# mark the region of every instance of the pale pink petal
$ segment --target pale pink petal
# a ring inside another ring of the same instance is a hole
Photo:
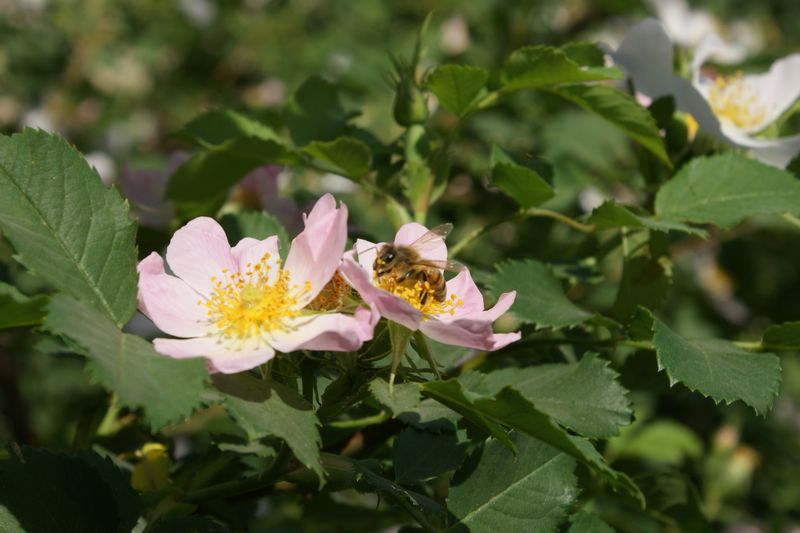
[[[345,254],[339,270],[351,286],[353,286],[367,304],[375,306],[381,315],[413,330],[418,329],[423,314],[403,299],[383,289],[377,287],[372,284],[372,270],[368,271],[356,262],[351,251]]]
[[[460,272],[452,279],[447,282],[447,298],[454,294],[459,300],[463,301],[463,305],[459,306],[454,309],[453,317],[466,316],[482,313],[484,310],[484,300],[482,294],[473,280],[469,271],[465,269]],[[449,313],[444,314],[449,316]]]
[[[358,308],[353,315],[330,313],[295,318],[288,322],[289,331],[282,331],[273,332],[271,343],[276,350],[286,353],[301,350],[353,351],[359,349],[365,341],[372,339],[374,328],[381,316],[374,307],[372,309]]]
[[[306,282],[310,282],[310,290],[299,295],[298,306],[303,307],[313,300],[331,278],[338,268],[345,246],[347,235],[347,207],[343,204],[338,208],[331,209],[329,204],[333,199],[329,194],[320,199],[307,219],[307,227],[292,242],[284,268],[290,273],[292,284],[304,291]]]
[[[482,316],[483,319],[487,320],[494,321],[510,309],[516,298],[516,291],[513,291],[501,294],[496,303],[492,308],[486,310]]]
[[[220,278],[223,274],[221,270],[226,269],[232,272],[236,272],[238,267],[231,253],[231,249],[226,236],[221,226],[213,219],[206,217],[200,217],[191,221],[176,232],[167,248],[166,257],[170,269],[196,291],[206,296],[210,295],[213,289],[212,277]]]
[[[139,263],[137,269],[139,273],[138,294],[138,307],[161,331],[179,337],[193,337],[207,334],[210,328],[207,318],[207,311],[202,303],[206,300],[180,279],[165,273],[162,258],[154,252]]]
[[[328,214],[336,210],[336,202],[334,196],[328,193],[319,198],[319,199],[315,204],[311,211],[307,215],[303,213],[303,221],[306,226],[313,225],[324,219]]]
[[[420,329],[424,334],[441,343],[489,351],[493,351],[501,348],[517,340],[522,336],[519,332],[497,334],[493,333],[491,321],[475,320],[465,318],[446,323],[435,319],[426,320],[422,322]]]
[[[279,241],[278,236],[271,236],[263,240],[259,240],[247,237],[241,240],[237,244],[232,250],[232,254],[238,265],[238,267],[243,276],[247,279],[246,272],[253,272],[253,266],[262,262],[263,257],[268,254],[269,258],[262,265],[270,267],[269,286],[277,279],[277,273],[280,268]]]
[[[395,246],[410,246],[417,243],[414,247],[421,257],[428,260],[443,261],[447,261],[447,248],[444,241],[441,237],[432,238],[424,243],[418,243],[418,239],[429,232],[429,229],[420,224],[412,222],[403,225],[398,231],[393,242]]]
[[[166,339],[160,338],[154,339],[154,348],[160,353],[178,359],[201,357],[209,359],[213,368],[223,373],[235,373],[253,368],[273,358],[276,352],[268,345],[259,339],[250,339],[237,343],[233,341],[223,340],[216,336],[208,336],[189,339]]]

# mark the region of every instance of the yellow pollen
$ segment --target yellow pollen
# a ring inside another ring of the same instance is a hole
[[[271,256],[266,253],[260,261],[245,273],[232,273],[226,276],[228,282],[216,281],[211,297],[202,303],[207,309],[207,316],[223,339],[242,339],[260,336],[264,333],[277,329],[286,329],[285,319],[299,316],[298,298],[312,288],[307,281],[302,290],[291,284],[289,271],[278,269],[271,278],[267,263]],[[211,278],[213,283],[217,278]]]
[[[442,303],[435,299],[435,288],[427,281],[414,280],[398,283],[396,277],[391,275],[384,275],[380,277],[375,276],[377,286],[402,298],[425,315],[438,315],[446,313],[453,316],[457,308],[464,306],[464,301],[455,294],[449,294]]]
[[[342,276],[337,270],[331,279],[312,301],[308,304],[307,309],[315,311],[326,311],[340,309],[344,304],[344,299],[351,294],[352,289]]]
[[[728,122],[748,132],[754,132],[761,128],[768,111],[766,106],[758,102],[758,97],[753,87],[747,84],[741,72],[737,72],[734,76],[721,76],[717,77],[709,92],[708,100],[713,112],[720,120]]]

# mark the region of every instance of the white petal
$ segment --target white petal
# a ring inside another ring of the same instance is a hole
[[[653,99],[670,94],[672,86],[673,60],[673,44],[660,22],[654,19],[646,19],[629,30],[616,52],[610,54],[616,64],[623,68],[633,81],[638,91]]]
[[[745,76],[744,81],[751,87],[760,104],[764,106],[768,111],[762,123],[762,127],[771,124],[793,104],[800,96],[800,52],[783,58],[773,63],[769,71],[763,74]]]

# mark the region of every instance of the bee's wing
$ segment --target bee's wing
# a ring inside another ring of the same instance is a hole
[[[423,257],[430,255],[428,252],[437,247],[450,232],[454,226],[450,223],[446,223],[430,229],[410,244],[408,246],[416,251]]]
[[[432,260],[422,259],[414,262],[419,265],[432,267],[448,271],[459,272],[465,269],[464,265],[457,261],[451,260],[442,261],[436,260]]]

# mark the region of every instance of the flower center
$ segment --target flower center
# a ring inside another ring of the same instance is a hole
[[[269,265],[270,254],[265,254],[256,264],[248,263],[245,272],[228,273],[227,269],[223,269],[223,279],[211,278],[214,288],[209,300],[197,302],[206,307],[209,320],[217,329],[219,334],[226,339],[241,339],[260,336],[264,333],[286,327],[283,320],[300,315],[298,297],[311,288],[309,283],[299,292],[297,285],[291,285],[289,272],[280,268],[280,259],[273,265]],[[273,266],[278,266],[273,273]]]
[[[714,114],[721,120],[727,121],[748,132],[759,129],[767,115],[767,107],[758,102],[758,97],[753,87],[747,84],[741,72],[737,72],[735,76],[718,76],[710,88],[708,100]]]
[[[463,306],[464,302],[455,294],[449,294],[442,302],[435,300],[436,288],[428,281],[412,280],[399,283],[394,275],[384,275],[379,277],[375,274],[376,285],[381,288],[405,300],[425,315],[438,315],[446,313],[453,316],[457,308]]]
[[[351,294],[352,290],[350,286],[345,280],[343,276],[337,270],[331,279],[311,302],[307,305],[307,309],[314,311],[326,311],[339,309],[343,307],[345,298]]]

